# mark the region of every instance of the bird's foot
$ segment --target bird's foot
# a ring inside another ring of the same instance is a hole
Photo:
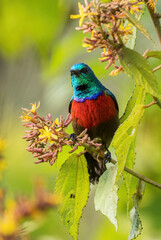
[[[75,133],[73,133],[69,135],[68,140],[70,140],[70,139],[75,143],[77,141],[77,137]]]
[[[110,164],[111,160],[111,154],[109,150],[107,148],[107,152],[104,157],[104,163],[106,164],[108,161]]]

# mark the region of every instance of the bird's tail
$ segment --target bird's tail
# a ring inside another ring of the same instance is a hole
[[[101,161],[99,162],[92,157],[92,155],[91,155],[87,152],[84,154],[87,161],[87,162],[89,177],[90,182],[94,184],[98,182],[99,178],[104,172],[106,169],[105,161]]]

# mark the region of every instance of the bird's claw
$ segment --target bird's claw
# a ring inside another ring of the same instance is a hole
[[[75,133],[73,133],[69,135],[68,140],[70,140],[70,139],[74,142],[78,141],[77,140],[77,137]]]
[[[107,153],[105,154],[104,159],[105,165],[108,161],[110,164],[111,160],[111,154],[109,150],[107,148]]]

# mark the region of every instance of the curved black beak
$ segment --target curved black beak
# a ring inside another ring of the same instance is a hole
[[[76,69],[74,70],[70,70],[71,74],[71,76],[76,75],[77,77],[80,73],[80,71]]]

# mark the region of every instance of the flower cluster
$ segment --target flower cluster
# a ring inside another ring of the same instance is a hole
[[[52,208],[57,206],[60,202],[61,201],[59,196],[49,193],[42,187],[42,182],[41,184],[37,183],[36,185],[35,192],[35,199],[31,200],[23,196],[20,197],[15,200],[9,201],[5,209],[0,208],[0,239],[3,240],[16,240],[22,234],[22,230],[25,234],[25,229],[22,228],[21,224],[22,222],[26,217],[31,218],[36,217],[36,215],[40,215],[46,211],[46,209]],[[4,200],[4,194],[0,194],[0,200]]]
[[[25,234],[25,229],[23,228],[22,223],[25,219],[26,217],[31,218],[35,218],[37,214],[39,215],[45,213],[47,209],[55,207],[61,202],[60,196],[53,194],[47,192],[42,185],[42,182],[38,181],[37,181],[35,185],[35,198],[31,200],[31,199],[21,196],[17,197],[16,200],[11,200],[9,199],[8,198],[6,202],[6,190],[1,187],[0,188],[0,240],[13,240],[20,239],[22,233],[26,235],[27,231]],[[5,141],[0,138],[0,181],[2,177],[2,173],[6,167],[6,162],[3,157],[3,153],[5,146]],[[36,111],[38,107],[36,107],[36,104],[33,104],[30,113],[33,113],[35,117],[36,115]],[[23,119],[23,121],[27,122],[31,119],[30,114],[24,114]],[[36,119],[34,120],[32,121],[36,121]]]
[[[143,12],[144,0],[113,0],[108,3],[104,3],[97,0],[93,1],[89,4],[87,0],[85,0],[85,5],[78,3],[79,10],[79,14],[69,16],[73,19],[80,18],[79,23],[79,27],[75,28],[78,30],[83,30],[83,33],[88,33],[91,37],[85,37],[83,41],[83,46],[87,48],[87,52],[93,50],[99,47],[104,50],[101,54],[102,58],[99,60],[103,62],[105,61],[109,61],[109,63],[106,67],[106,69],[110,67],[113,64],[116,69],[116,73],[123,69],[115,66],[115,62],[118,58],[118,52],[122,45],[122,44],[126,44],[127,40],[133,37],[133,21],[130,20],[130,15],[134,15],[136,16]],[[155,2],[151,0],[146,3],[154,8],[156,1]]]
[[[155,13],[156,11],[156,7],[155,6],[157,2],[157,0],[148,0],[147,3],[148,6],[149,4],[150,8],[152,8]]]
[[[29,110],[23,107],[23,116],[21,116],[22,121],[24,126],[30,129],[25,131],[26,135],[23,137],[29,144],[26,150],[32,153],[38,160],[34,162],[37,163],[48,162],[53,165],[59,154],[62,150],[63,146],[71,146],[73,149],[69,152],[72,153],[80,146],[84,146],[87,150],[90,147],[95,147],[97,152],[96,159],[100,154],[104,155],[101,149],[102,144],[97,142],[97,139],[93,140],[90,139],[87,133],[87,130],[85,130],[78,136],[76,140],[71,138],[69,134],[65,131],[67,126],[71,123],[71,117],[69,113],[65,120],[61,115],[59,121],[58,118],[53,122],[51,114],[49,114],[45,117],[39,116],[36,111],[40,104],[40,102],[37,107],[36,104],[31,104],[33,109]],[[79,154],[83,154],[86,150]]]

